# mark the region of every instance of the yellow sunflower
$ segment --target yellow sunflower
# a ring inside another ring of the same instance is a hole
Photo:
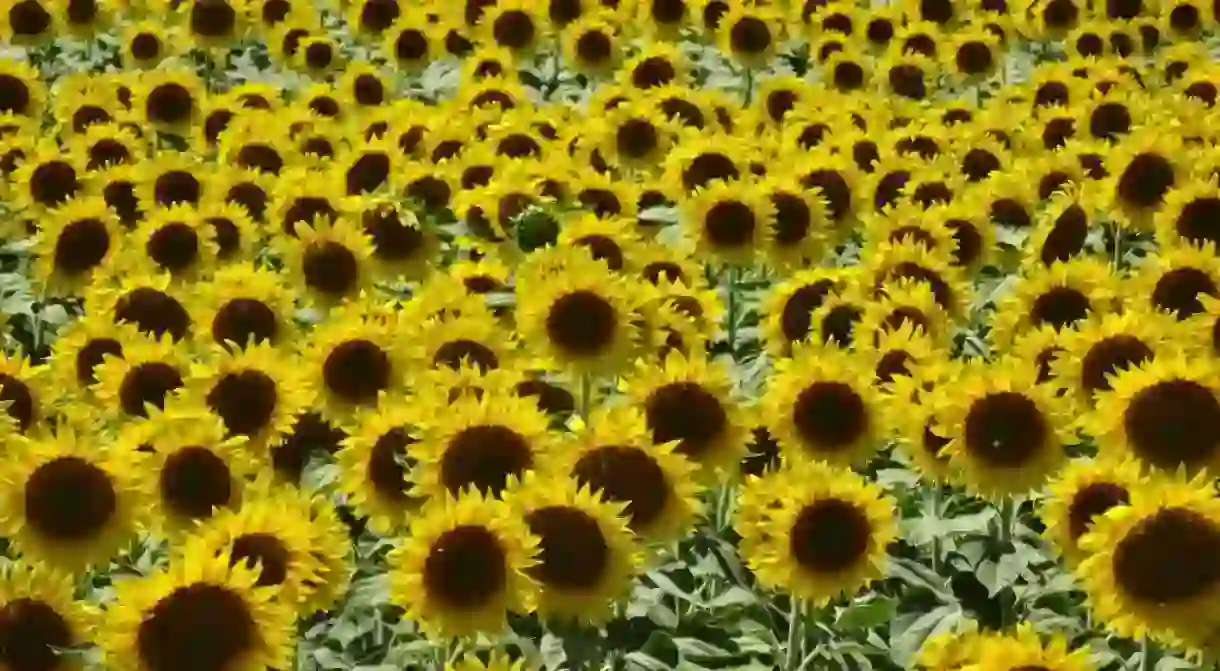
[[[461,364],[466,363],[483,371],[511,367],[516,345],[512,333],[504,328],[487,309],[481,310],[465,310],[461,315],[442,319],[433,319],[415,327],[412,339],[415,343],[411,356],[420,368],[458,368]]]
[[[524,341],[541,356],[550,358],[578,371],[612,371],[624,368],[634,347],[636,331],[633,321],[637,298],[628,280],[611,272],[605,264],[573,250],[566,250],[557,257],[559,271],[542,277],[519,276],[517,283],[517,324]]]
[[[545,618],[601,623],[613,615],[615,605],[623,602],[630,597],[634,575],[642,563],[642,552],[623,515],[625,504],[608,502],[586,487],[581,487],[567,475],[540,476],[530,473],[518,486],[511,488],[507,499],[539,541],[537,563],[526,571],[538,584],[540,589],[534,609]]]
[[[230,347],[243,347],[253,343],[265,342],[277,347],[292,342],[297,327],[293,319],[293,294],[284,284],[279,275],[264,269],[235,265],[219,269],[209,282],[198,285],[194,290],[190,307],[193,314],[193,321],[200,326],[195,335],[201,345],[215,344]]]
[[[647,426],[643,412],[631,406],[600,406],[592,411],[587,422],[575,419],[570,422],[575,433],[568,444],[554,455],[553,472],[571,475],[579,486],[588,488],[606,501],[626,505],[623,515],[634,534],[653,542],[672,543],[685,534],[702,510],[699,496],[701,489],[694,464],[674,452],[670,444],[655,445]]]
[[[1133,459],[1115,460],[1078,459],[1073,461],[1051,480],[1047,488],[1049,496],[1041,501],[1039,514],[1046,527],[1045,534],[1064,560],[1075,567],[1086,555],[1077,543],[1090,529],[1095,519],[1103,515],[1113,507],[1129,505],[1134,493],[1148,486],[1148,479],[1142,474],[1140,464]]]
[[[54,671],[79,671],[85,667],[84,660],[72,653],[73,649],[83,647],[90,638],[99,618],[99,609],[86,601],[74,599],[74,577],[59,571],[18,560],[9,562],[0,571],[0,606],[6,614],[5,630],[12,640],[5,654],[5,665],[13,669],[36,668]]]
[[[1059,329],[1069,327],[1092,314],[1104,314],[1116,310],[1116,282],[1105,262],[1085,257],[1055,264],[1048,268],[1035,268],[1018,277],[997,301],[989,338],[993,346],[1002,350],[1023,332],[1044,325]]]
[[[659,444],[675,443],[674,452],[701,466],[707,473],[726,472],[735,469],[742,456],[747,440],[745,421],[739,406],[732,394],[732,386],[726,370],[700,354],[688,358],[678,352],[671,352],[658,366],[640,361],[620,383],[620,388],[643,413],[654,443]]]
[[[878,390],[860,375],[855,359],[844,351],[825,345],[804,344],[794,346],[792,358],[777,361],[761,402],[769,431],[779,442],[786,461],[801,462],[812,460],[847,466],[865,461],[878,449],[884,427],[878,413],[881,408]]]
[[[1069,648],[1068,640],[1061,634],[1053,636],[1049,642],[1044,642],[1032,623],[1022,621],[1012,635],[990,635],[981,637],[976,648],[977,662],[961,667],[963,671],[1016,671],[1027,668],[1036,668],[1048,671],[1093,671],[1097,668],[1091,658],[1092,653],[1088,646],[1076,646]]]
[[[848,271],[838,268],[809,268],[798,270],[786,278],[782,283],[774,284],[762,302],[764,338],[768,352],[774,356],[788,356],[792,343],[805,341],[813,330],[812,315],[828,298],[846,285],[849,275]]]
[[[339,487],[355,510],[362,516],[367,516],[370,528],[381,535],[390,535],[406,524],[411,514],[417,511],[424,500],[413,495],[414,483],[412,479],[417,457],[415,445],[417,441],[411,429],[413,414],[403,406],[389,406],[359,413],[350,424],[348,436],[343,439],[336,458],[340,467]]]
[[[1212,243],[1220,247],[1220,227],[1215,226],[1213,212],[1220,212],[1220,180],[1213,176],[1187,180],[1165,194],[1165,206],[1158,211],[1154,219],[1156,240],[1164,249],[1182,246],[1182,242],[1193,245]]]
[[[936,386],[955,382],[955,376],[962,368],[961,360],[948,360],[945,366],[916,366],[908,376],[896,376],[890,385],[887,401],[895,418],[892,422],[901,452],[916,468],[925,482],[934,483],[951,482],[958,476],[944,449],[950,441],[941,435],[947,432],[943,424],[945,399],[934,392]]]
[[[297,224],[295,228],[297,237],[278,240],[286,265],[302,293],[322,305],[330,305],[353,299],[369,286],[374,276],[373,271],[374,244],[358,223],[343,217],[330,223],[323,217],[316,217],[311,225]]]
[[[240,351],[215,345],[200,354],[199,362],[192,365],[186,384],[186,396],[196,396],[222,421],[229,435],[245,437],[248,441],[247,448],[258,451],[286,436],[290,431],[295,417],[313,404],[315,392],[295,358],[287,355],[266,342],[250,344]]]
[[[1110,176],[1103,187],[1111,217],[1125,227],[1135,230],[1150,229],[1156,214],[1164,207],[1166,195],[1186,179],[1186,170],[1181,157],[1187,154],[1179,134],[1157,126],[1143,129],[1131,134],[1115,147],[1107,159]]]
[[[0,65],[0,82],[3,86],[5,93],[4,99],[0,104],[0,114],[11,114],[18,117],[36,117],[40,115],[46,98],[45,87],[37,70],[27,61],[13,58],[4,60]]]
[[[0,526],[27,561],[53,566],[74,573],[105,565],[134,539],[143,509],[139,489],[140,466],[134,454],[85,442],[73,426],[63,424],[35,440],[21,440],[0,473],[0,488],[5,501]]]
[[[1170,473],[1183,468],[1193,473],[1214,467],[1220,460],[1220,424],[1212,420],[1220,417],[1220,389],[1216,386],[1220,376],[1214,359],[1179,354],[1155,358],[1142,365],[1122,370],[1110,380],[1111,389],[1097,394],[1093,411],[1081,419],[1082,428],[1096,439],[1100,455],[1119,458],[1131,455],[1150,467]]]
[[[62,205],[79,194],[83,195],[88,189],[90,177],[75,161],[72,156],[61,152],[57,143],[43,138],[35,144],[11,176],[11,184],[7,190],[6,199],[11,201],[13,209],[27,212],[32,217]]]
[[[193,73],[185,69],[169,68],[148,71],[142,74],[134,90],[133,109],[151,124],[158,128],[171,133],[184,131],[197,120],[204,95],[204,86]]]
[[[140,340],[139,332],[131,324],[117,323],[107,316],[88,313],[72,321],[57,333],[55,343],[48,361],[50,384],[65,397],[78,402],[92,403],[93,397],[91,387],[97,382],[96,367],[108,358],[122,358],[124,343]],[[71,414],[72,409],[88,413],[94,410],[92,405],[80,406],[76,403],[69,403],[64,409]]]
[[[1056,192],[1049,200],[1048,206],[1037,214],[1034,228],[1023,247],[1023,262],[1026,267],[1038,265],[1049,267],[1058,262],[1065,262],[1088,253],[1087,243],[1095,225],[1097,208],[1093,191],[1071,185],[1067,188]]]
[[[285,668],[292,663],[294,612],[290,605],[276,599],[275,589],[258,586],[259,570],[196,547],[183,552],[179,559],[147,576],[125,578],[117,583],[115,600],[107,609],[97,635],[104,664],[133,671],[155,671],[166,668],[185,668],[195,665],[239,671],[256,671],[267,668]]]
[[[51,369],[43,364],[33,364],[29,358],[19,353],[9,354],[0,354],[0,402],[4,411],[0,414],[0,426],[6,430],[31,435],[40,431],[54,405],[55,395],[62,392],[52,387]]]
[[[132,453],[150,453],[143,467],[148,475],[143,484],[145,498],[155,512],[151,517],[151,532],[178,541],[193,533],[198,523],[211,517],[219,510],[239,507],[243,501],[246,479],[257,472],[257,464],[245,448],[245,437],[228,437],[222,421],[198,403],[174,403],[167,411],[155,413],[146,419],[127,424],[118,439],[122,449]]]
[[[531,400],[508,394],[496,396],[486,392],[479,395],[461,395],[453,399],[435,399],[437,412],[423,413],[418,422],[419,440],[416,494],[434,499],[459,495],[468,488],[486,496],[499,497],[510,484],[536,468],[552,450],[553,439],[548,430],[549,423],[545,414]]]
[[[239,509],[225,509],[212,516],[194,532],[189,551],[209,552],[229,557],[231,561],[260,571],[255,587],[271,587],[277,592],[277,597],[303,615],[328,609],[347,586],[345,560],[350,549],[346,529],[333,514],[333,507],[296,489],[270,486],[264,480],[253,486]]]
[[[715,180],[705,187],[698,188],[683,204],[683,224],[689,237],[701,252],[716,260],[737,264],[749,264],[761,250],[772,234],[776,216],[776,208],[769,199],[767,192],[754,182]]]
[[[533,606],[535,585],[528,572],[535,562],[539,540],[509,505],[497,500],[484,498],[475,493],[468,493],[457,499],[447,497],[431,505],[414,519],[404,544],[392,551],[387,559],[390,566],[390,601],[404,608],[408,617],[416,621],[422,630],[435,637],[454,638],[480,633],[495,636],[507,626],[506,616],[509,611],[526,612]]]
[[[1077,324],[1075,328],[1063,330],[1057,344],[1061,349],[1051,365],[1051,372],[1057,382],[1076,393],[1085,406],[1089,406],[1098,393],[1111,390],[1112,378],[1126,369],[1139,366],[1158,357],[1169,356],[1188,350],[1187,343],[1174,338],[1177,324],[1170,316],[1144,308],[1090,317]]]
[[[94,368],[97,382],[92,389],[104,411],[111,416],[131,418],[147,417],[150,409],[163,410],[169,398],[178,396],[185,383],[188,372],[187,354],[182,347],[176,347],[167,335],[154,339],[141,339],[122,343],[123,358],[109,357]]]
[[[358,410],[376,408],[383,395],[396,392],[405,382],[408,371],[407,360],[390,324],[378,321],[359,306],[340,308],[326,321],[318,325],[311,333],[302,355],[302,363],[314,378],[319,397],[318,402],[323,416],[334,421],[341,422]]]
[[[141,252],[130,257],[138,268],[150,272],[166,272],[177,281],[190,282],[207,278],[219,252],[214,239],[216,231],[205,223],[193,205],[177,204],[166,207],[159,207],[150,212],[128,239]]]
[[[1210,478],[1198,477],[1189,481],[1180,476],[1133,491],[1129,505],[1110,508],[1105,514],[1094,518],[1092,529],[1077,541],[1087,556],[1076,568],[1094,615],[1113,633],[1137,640],[1146,635],[1175,641],[1181,636],[1192,638],[1212,632],[1218,623],[1214,606],[1220,586],[1210,559],[1212,544],[1220,545],[1220,504]]]
[[[372,242],[372,260],[376,264],[378,276],[391,280],[424,278],[432,270],[440,247],[436,233],[431,226],[419,220],[415,213],[387,198],[370,199],[360,215],[360,222],[365,234]]]
[[[794,597],[820,607],[843,593],[851,594],[883,574],[887,545],[897,537],[894,503],[885,496],[880,488],[848,470],[836,470],[822,463],[805,461],[795,463],[763,479],[777,509],[771,511],[755,524],[736,524],[746,550],[744,560],[764,586],[786,590]]]
[[[944,414],[936,429],[949,441],[943,449],[969,489],[985,496],[1021,494],[1041,487],[1049,476],[1058,470],[1067,459],[1064,444],[1070,437],[1069,424],[1071,419],[1049,386],[1037,384],[1037,372],[1023,362],[1007,357],[988,363],[972,362],[952,385],[938,385],[935,391]]]

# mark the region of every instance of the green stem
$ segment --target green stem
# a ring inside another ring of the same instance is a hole
[[[1149,637],[1146,635],[1141,638],[1140,645],[1140,658],[1138,667],[1139,671],[1152,671],[1155,666],[1152,659],[1152,646]]]
[[[795,597],[791,597],[791,604],[787,642],[786,661],[786,668],[790,671],[797,671],[800,667],[802,658],[803,624],[803,613],[802,602]]]
[[[589,418],[592,403],[593,385],[592,375],[585,373],[581,375],[580,384],[580,393],[578,401],[579,406],[577,410],[581,419],[587,421]]]
[[[739,295],[740,271],[736,266],[731,266],[726,269],[727,310],[726,323],[727,340],[731,356],[735,359],[737,352],[737,333],[739,318],[740,304]]]
[[[1001,545],[1006,548],[1012,543],[1015,518],[1015,505],[1011,496],[1005,496],[1001,503],[999,513],[999,540]]]
[[[937,481],[933,486],[931,506],[931,515],[939,522],[943,512],[943,494],[941,484]],[[942,569],[942,540],[939,534],[934,534],[932,538],[932,570],[939,575]]]

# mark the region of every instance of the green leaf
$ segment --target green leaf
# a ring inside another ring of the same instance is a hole
[[[849,631],[875,628],[889,623],[895,614],[896,606],[894,601],[885,597],[878,597],[865,602],[855,603],[840,610],[836,619],[836,624],[839,629]]]

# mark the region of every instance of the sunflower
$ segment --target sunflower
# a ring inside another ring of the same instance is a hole
[[[73,293],[91,281],[97,269],[103,267],[118,250],[120,239],[119,220],[101,197],[85,197],[71,199],[41,218],[35,251],[37,255],[35,274],[52,292]]]
[[[32,434],[38,430],[52,408],[55,395],[59,393],[48,385],[50,369],[43,364],[33,365],[30,359],[20,354],[0,355],[0,403],[4,403],[3,412],[0,416],[0,427],[23,434]]]
[[[1061,634],[1053,636],[1049,642],[1044,642],[1032,623],[1022,621],[1013,634],[981,636],[976,648],[977,662],[961,667],[969,671],[1015,671],[1025,668],[1037,668],[1049,671],[1093,671],[1096,667],[1091,658],[1091,649],[1086,646],[1075,646],[1069,649],[1069,641]]]
[[[1077,541],[1087,557],[1076,568],[1092,610],[1112,633],[1135,639],[1147,635],[1172,640],[1209,633],[1218,624],[1214,608],[1218,582],[1213,562],[1208,561],[1214,544],[1220,549],[1220,504],[1209,478],[1201,477],[1188,481],[1180,476],[1164,482],[1132,491],[1130,505],[1114,507],[1093,519],[1092,529]]]
[[[1048,206],[1037,213],[1033,230],[1022,249],[1024,265],[1028,268],[1040,266],[1049,268],[1055,264],[1083,257],[1088,251],[1087,244],[1096,220],[1096,208],[1092,191],[1070,185],[1065,189],[1058,191],[1050,197]]]
[[[372,279],[373,242],[358,224],[346,218],[337,219],[333,223],[318,215],[311,224],[298,223],[295,227],[296,238],[277,239],[274,243],[281,247],[285,262],[303,293],[322,305],[333,305],[358,296]]]
[[[50,209],[58,207],[87,190],[90,179],[72,157],[61,152],[57,143],[44,139],[37,143],[12,175],[13,186],[6,195],[16,210],[25,210],[29,216],[35,217]]]
[[[682,282],[671,282],[663,279],[656,284],[657,289],[643,306],[667,309],[688,321],[697,333],[708,339],[715,337],[724,319],[725,309],[716,290],[699,282],[693,287],[688,287]]]
[[[612,273],[605,264],[572,251],[561,252],[560,271],[550,279],[519,277],[517,285],[517,324],[524,341],[533,346],[543,355],[579,370],[614,370],[626,364],[636,337],[635,328],[632,322],[636,299],[627,280]]]
[[[762,311],[764,318],[764,339],[768,352],[777,357],[788,356],[792,343],[806,341],[813,330],[812,315],[829,297],[845,287],[849,279],[848,272],[842,269],[822,268],[805,268],[797,271],[780,283],[773,286],[763,302]]]
[[[293,320],[293,297],[277,275],[264,269],[253,269],[240,265],[235,265],[217,271],[211,281],[200,285],[191,304],[192,319],[201,326],[196,335],[202,342],[231,347],[243,347],[250,343],[268,342],[273,345],[281,345],[292,340],[296,326]]]
[[[955,618],[954,626],[947,630],[932,634],[924,640],[912,661],[915,667],[923,671],[958,671],[969,668],[971,663],[977,661],[980,644],[994,633],[980,633],[978,621],[968,617]]]
[[[778,10],[767,6],[750,5],[743,2],[734,2],[729,4],[728,11],[721,16],[717,31],[717,40],[723,53],[746,67],[753,68],[762,68],[774,57],[775,51],[783,39],[782,25]]]
[[[1149,466],[1171,472],[1180,468],[1196,471],[1214,465],[1220,457],[1220,436],[1211,429],[1211,415],[1220,413],[1220,402],[1217,398],[1215,363],[1210,359],[1175,353],[1150,360],[1142,365],[1121,371],[1111,381],[1112,389],[1097,394],[1094,410],[1081,420],[1082,428],[1097,439],[1100,453],[1117,457],[1133,455]]]
[[[537,47],[538,43],[546,40],[550,27],[539,3],[529,0],[501,0],[495,4],[488,6],[476,29],[476,36],[482,42],[493,43],[510,50],[515,54],[529,54]]]
[[[913,464],[923,480],[930,483],[946,483],[955,480],[958,474],[944,450],[949,441],[940,434],[947,432],[943,423],[945,398],[935,393],[936,386],[957,382],[953,379],[964,367],[962,360],[950,359],[946,361],[941,357],[933,356],[931,362],[910,367],[909,374],[894,377],[889,385],[886,401],[895,414],[893,423],[900,453]]]
[[[69,145],[76,165],[84,165],[87,171],[99,171],[111,165],[127,164],[132,165],[143,161],[145,150],[144,143],[133,131],[117,123],[92,123],[84,132],[73,137]]]
[[[962,269],[953,265],[954,256],[950,250],[931,251],[922,245],[907,240],[899,244],[881,243],[871,250],[867,262],[866,275],[871,280],[872,296],[879,297],[891,287],[907,283],[925,284],[929,289],[936,304],[953,318],[959,317],[967,312],[970,295]],[[868,287],[870,283],[862,283],[862,288]]]
[[[315,378],[323,417],[341,422],[357,411],[377,407],[383,394],[396,392],[405,381],[408,368],[392,324],[374,319],[369,309],[354,304],[336,309],[328,320],[315,327],[302,354],[304,362]]]
[[[172,404],[165,412],[154,412],[150,417],[124,425],[117,439],[118,447],[133,454],[150,453],[143,467],[148,475],[142,483],[144,497],[153,508],[151,531],[158,535],[165,535],[176,541],[194,533],[197,522],[210,518],[217,510],[240,507],[244,496],[246,478],[257,473],[257,463],[247,449],[245,437],[227,437],[223,420],[208,412],[207,406],[190,400]]]
[[[17,59],[5,59],[0,65],[0,114],[10,114],[21,117],[35,118],[41,114],[46,94],[45,87],[40,78],[38,71],[26,61]]]
[[[936,388],[943,419],[937,427],[949,441],[944,450],[968,487],[983,496],[1019,494],[1041,487],[1047,477],[1059,469],[1066,459],[1064,444],[1070,436],[1068,411],[1057,400],[1052,388],[1038,383],[1036,370],[1011,356],[989,363],[973,363],[965,368],[952,386],[940,385]]]
[[[479,394],[464,394],[450,398],[424,399],[425,407],[435,406],[435,412],[419,420],[418,482],[415,493],[437,500],[446,496],[457,497],[468,489],[485,496],[499,497],[512,483],[537,467],[551,451],[552,438],[548,433],[548,420],[534,402],[509,393],[493,394],[491,389]]]
[[[285,171],[280,180],[269,180],[265,183],[274,190],[270,195],[264,190],[262,196],[271,195],[269,219],[279,224],[278,229],[284,237],[293,238],[297,237],[296,225],[313,226],[319,217],[333,224],[344,210],[341,182],[336,180],[333,172],[317,171],[299,167]],[[251,216],[258,220],[258,216],[252,212]],[[267,207],[267,200],[262,203]]]
[[[369,527],[381,535],[390,535],[406,523],[410,515],[416,512],[425,500],[413,495],[414,485],[412,479],[417,462],[415,445],[417,440],[412,431],[413,415],[401,406],[387,406],[357,414],[353,420],[351,433],[343,440],[336,456],[340,468],[339,487],[359,514],[368,517]]]
[[[746,429],[743,416],[731,397],[731,386],[726,373],[720,366],[698,355],[689,358],[673,351],[657,367],[639,362],[620,385],[629,398],[643,411],[647,427],[656,445],[675,442],[674,452],[686,457],[711,472],[725,470],[739,462],[746,443]]]
[[[780,268],[805,265],[808,261],[819,258],[827,244],[835,242],[828,219],[828,202],[817,193],[803,188],[796,174],[791,172],[776,172],[768,175],[761,185],[761,191],[765,193],[775,213],[772,228],[766,235],[768,241],[764,253],[770,265]]]
[[[1106,160],[1111,174],[1104,185],[1111,217],[1125,227],[1138,230],[1149,228],[1156,213],[1164,207],[1166,195],[1185,180],[1185,170],[1179,158],[1185,154],[1180,136],[1176,133],[1166,133],[1158,128],[1154,130],[1143,129],[1133,133],[1123,142],[1117,145]]]
[[[909,376],[924,366],[934,365],[935,361],[944,357],[944,352],[933,339],[920,328],[909,321],[904,321],[899,327],[878,332],[875,341],[863,340],[857,344],[857,351],[862,363],[874,372],[874,384],[887,393],[891,393],[894,380],[900,377]]]
[[[436,25],[428,20],[427,12],[420,8],[407,8],[382,34],[383,44],[382,53],[401,70],[409,72],[423,69],[434,59],[442,55],[442,39],[443,35]]]
[[[291,61],[292,65],[297,69],[313,77],[322,78],[340,67],[341,55],[339,47],[328,35],[307,35],[300,39],[296,52]]]
[[[1104,314],[1116,310],[1116,283],[1105,263],[1092,258],[1084,257],[1057,263],[1048,268],[1035,268],[1018,277],[1006,294],[997,301],[989,338],[994,347],[1004,348],[1023,332],[1044,325],[1059,329],[1069,327],[1092,314]]]
[[[200,104],[204,96],[203,85],[193,73],[180,69],[158,69],[145,72],[138,81],[134,92],[133,109],[152,125],[169,133],[186,129],[198,118]]]
[[[1186,343],[1173,340],[1176,323],[1167,315],[1144,308],[1090,317],[1062,333],[1058,345],[1062,350],[1051,365],[1052,373],[1057,382],[1077,394],[1087,407],[1099,392],[1110,391],[1113,377],[1126,369],[1137,367],[1158,357],[1171,355],[1184,350]]]
[[[29,47],[36,46],[53,38],[58,30],[59,19],[38,0],[7,0],[0,8],[0,36],[6,42]]]
[[[185,204],[158,207],[150,212],[127,240],[139,246],[141,252],[133,261],[138,268],[147,272],[164,272],[178,282],[190,283],[198,279],[207,277],[218,253],[215,238],[216,231],[205,223],[194,206]]]
[[[539,540],[537,562],[525,572],[538,583],[540,589],[535,606],[537,613],[546,618],[600,623],[612,616],[614,606],[630,597],[633,576],[640,566],[643,558],[636,539],[623,516],[624,504],[607,502],[588,488],[579,486],[569,475],[539,476],[531,472],[520,485],[511,489],[507,501],[521,515],[529,529]]]
[[[842,594],[853,592],[882,575],[887,545],[897,537],[894,505],[877,486],[849,471],[840,471],[821,463],[804,461],[795,463],[756,482],[755,486],[764,489],[775,508],[753,523],[739,523],[734,526],[741,536],[745,562],[764,586],[785,589],[794,597],[819,607]]]
[[[116,599],[107,610],[98,633],[104,663],[135,671],[153,671],[166,668],[184,668],[192,665],[246,671],[269,667],[283,668],[291,663],[294,612],[290,605],[276,599],[276,590],[257,585],[260,570],[232,561],[228,555],[215,555],[196,545],[175,561],[147,576],[122,580],[116,586]]]
[[[800,344],[793,347],[792,358],[776,362],[776,374],[769,380],[762,402],[768,428],[778,441],[786,457],[795,460],[812,458],[836,464],[855,464],[867,459],[875,452],[883,428],[876,413],[879,409],[880,395],[869,379],[847,373],[856,363],[851,356],[830,346],[814,344]]]
[[[856,49],[843,49],[835,52],[827,58],[824,67],[830,76],[830,80],[836,90],[845,94],[851,94],[866,89],[871,83],[873,74],[871,58],[865,53]]]
[[[295,417],[312,404],[314,393],[292,358],[283,354],[267,342],[249,343],[244,349],[236,350],[214,344],[199,364],[193,365],[187,383],[187,395],[198,395],[200,401],[222,420],[229,435],[246,437],[249,448],[260,449],[288,435]]]
[[[97,381],[92,389],[99,403],[105,407],[105,412],[115,416],[131,418],[147,417],[150,409],[163,410],[169,397],[177,397],[184,384],[188,369],[184,350],[175,346],[168,335],[155,338],[141,339],[122,343],[123,358],[110,357],[93,368]]]
[[[56,341],[48,361],[50,384],[67,399],[89,403],[93,401],[92,386],[97,382],[96,367],[110,357],[121,358],[123,354],[123,343],[140,340],[140,335],[133,325],[115,322],[107,316],[88,313],[63,327],[56,335]],[[73,409],[90,413],[95,409],[90,405],[83,406],[70,402],[64,409],[70,413]]]
[[[43,566],[33,565],[19,560],[7,563],[0,571],[0,607],[6,615],[2,632],[11,642],[5,653],[5,665],[15,669],[33,668],[60,671],[77,671],[84,666],[67,651],[84,646],[97,622],[99,611],[94,605],[74,598],[73,576]]]
[[[123,29],[120,56],[124,66],[131,68],[154,68],[166,58],[174,55],[180,44],[176,28],[153,21],[143,20],[126,24]]]
[[[396,179],[400,170],[400,153],[395,142],[388,138],[378,138],[372,140],[355,144],[335,157],[334,169],[342,174],[347,196],[353,196],[381,191],[396,192],[401,188]]]
[[[675,541],[683,535],[701,511],[701,503],[698,498],[701,486],[696,475],[697,466],[674,452],[670,444],[654,444],[643,410],[630,406],[600,406],[592,410],[587,423],[572,419],[574,433],[565,449],[556,452],[550,472],[570,474],[581,488],[587,488],[609,502],[625,505],[623,516],[634,533],[648,541],[666,543]]]
[[[5,533],[27,560],[73,572],[83,571],[95,566],[104,566],[134,538],[140,509],[137,474],[141,471],[132,454],[114,449],[100,449],[92,443],[84,444],[72,426],[61,424],[52,432],[47,432],[35,440],[23,440],[12,450],[0,476],[5,503],[0,521]]]
[[[507,611],[525,612],[532,604],[535,585],[527,572],[534,564],[539,540],[506,503],[469,493],[457,499],[446,498],[425,509],[412,523],[406,543],[392,551],[387,560],[390,565],[390,601],[406,609],[406,616],[418,622],[423,630],[436,637],[461,637],[477,633],[498,634],[506,625]]]
[[[293,146],[289,130],[272,112],[255,110],[245,112],[229,121],[223,133],[219,135],[218,154],[218,163],[275,176],[282,174],[296,162],[288,148]]]
[[[1071,462],[1048,485],[1049,496],[1041,502],[1040,516],[1046,525],[1045,534],[1062,557],[1074,567],[1086,556],[1077,543],[1090,529],[1094,521],[1113,507],[1129,505],[1133,494],[1148,486],[1148,479],[1142,474],[1140,464],[1132,459],[1120,460],[1102,460],[1082,459]]]
[[[603,8],[596,11],[585,13],[578,19],[562,28],[561,37],[561,46],[565,64],[572,69],[587,76],[603,76],[612,73],[620,60],[622,48],[617,18],[612,10]]]
[[[152,163],[143,163],[140,167],[145,173],[145,178],[141,180],[139,195],[143,201],[162,207],[177,205],[195,206],[208,194],[207,166],[199,156],[183,153],[160,153]]]
[[[776,209],[763,189],[755,182],[727,182],[718,180],[703,188],[699,188],[683,205],[683,222],[689,236],[704,253],[726,262],[739,264],[749,262],[761,249],[772,232],[776,217]]]
[[[585,213],[569,218],[566,222],[557,239],[557,244],[563,247],[584,248],[593,260],[604,262],[611,271],[623,271],[625,265],[636,260],[641,243],[634,220],[617,217],[602,218],[590,213]]]
[[[1065,43],[1070,46],[1066,50],[1069,56],[1088,59],[1102,58],[1107,55],[1107,43],[1105,39],[1105,30],[1108,24],[1095,20],[1087,20],[1076,25],[1065,37]]]
[[[858,277],[851,277],[845,286],[825,298],[819,306],[814,309],[810,317],[811,329],[804,342],[827,345],[845,349],[851,347],[854,342],[856,328],[863,316],[865,309],[869,302],[860,286]]]
[[[259,570],[255,587],[274,587],[278,599],[292,606],[302,615],[328,609],[346,586],[348,576],[344,574],[344,561],[349,550],[347,532],[330,507],[296,489],[269,486],[264,480],[255,485],[248,498],[239,509],[223,509],[199,526],[187,548],[192,552],[202,552],[229,557],[231,562]]]
[[[573,175],[566,185],[576,201],[583,208],[589,210],[596,216],[603,218],[620,217],[636,221],[638,201],[640,197],[638,186],[632,181],[615,178],[607,173],[589,172],[590,173]]]
[[[1220,228],[1213,223],[1220,214],[1220,182],[1214,177],[1192,179],[1169,191],[1165,197],[1165,206],[1155,215],[1155,235],[1162,248],[1170,248],[1184,243],[1192,245],[1211,244],[1220,247]]]

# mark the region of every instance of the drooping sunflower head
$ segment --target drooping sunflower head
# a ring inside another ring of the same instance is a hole
[[[1091,529],[1093,522],[1113,507],[1130,505],[1133,494],[1147,485],[1148,481],[1142,474],[1140,465],[1134,460],[1101,460],[1081,459],[1071,462],[1048,485],[1049,497],[1042,501],[1040,515],[1046,526],[1045,534],[1052,542],[1062,557],[1072,565],[1076,564],[1086,555],[1078,541]]]
[[[1190,481],[1178,477],[1133,491],[1129,505],[1110,508],[1105,514],[1093,518],[1092,529],[1077,541],[1087,555],[1077,569],[1090,605],[1109,630],[1121,636],[1168,636],[1175,640],[1194,637],[1214,629],[1215,619],[1209,608],[1220,588],[1220,574],[1208,559],[1220,544],[1220,504],[1209,481],[1199,477]]]
[[[146,671],[202,665],[212,668],[279,667],[289,664],[292,652],[292,629],[295,613],[291,606],[277,599],[275,590],[256,585],[260,572],[241,563],[231,563],[230,556],[212,554],[196,546],[177,560],[149,575],[119,583],[116,608],[107,609],[101,628],[102,656],[106,663],[133,670]]]
[[[508,611],[525,612],[533,603],[534,580],[526,573],[536,562],[538,539],[506,503],[469,493],[457,499],[446,498],[426,508],[412,523],[408,541],[390,553],[390,601],[406,609],[407,616],[417,621],[424,630],[435,636],[451,638],[480,633],[495,635],[503,631]]]
[[[3,470],[4,513],[0,520],[6,534],[29,561],[60,568],[72,573],[105,564],[120,552],[136,533],[136,524],[141,521],[138,488],[139,465],[131,454],[118,449],[100,449],[67,424],[61,424],[52,432],[47,432],[21,446]]]
[[[885,430],[877,413],[880,409],[878,391],[868,380],[853,372],[856,362],[852,356],[835,348],[818,344],[794,345],[792,358],[777,363],[777,372],[768,383],[762,402],[769,430],[776,438],[785,454],[795,460],[815,460],[844,465],[858,463],[870,457],[878,447],[878,440]]]
[[[701,487],[696,474],[697,466],[674,451],[671,444],[655,444],[642,409],[629,406],[618,407],[602,406],[592,412],[587,424],[579,423],[570,449],[557,454],[554,472],[570,473],[579,486],[590,490],[609,502],[625,505],[623,515],[632,531],[643,538],[660,543],[669,543],[683,536],[702,509],[698,497]]]
[[[530,530],[539,540],[537,562],[526,571],[540,586],[535,609],[544,617],[568,621],[600,622],[611,616],[614,605],[629,596],[633,576],[643,560],[637,540],[623,517],[623,504],[609,502],[586,487],[581,487],[568,475],[536,476],[532,474],[512,490],[508,502],[519,511]]]
[[[795,597],[819,606],[842,594],[855,592],[882,573],[887,546],[897,536],[892,504],[877,486],[848,470],[839,470],[818,462],[802,461],[762,478],[755,486],[767,489],[773,496],[758,498],[774,509],[756,517],[759,523],[736,525],[743,537],[744,559],[763,584],[787,590]]]
[[[1066,459],[1064,444],[1069,436],[1069,420],[1067,412],[1057,400],[1052,389],[1036,382],[1036,372],[1024,363],[1007,356],[994,363],[974,363],[966,368],[961,379],[953,386],[938,386],[936,392],[943,400],[943,422],[939,425],[949,442],[944,449],[966,486],[983,496],[1022,494],[1042,486],[1049,475],[1057,471]]]

